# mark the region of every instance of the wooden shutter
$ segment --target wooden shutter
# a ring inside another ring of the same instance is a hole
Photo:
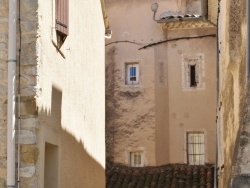
[[[68,35],[69,27],[68,20],[69,22],[69,4],[68,0],[56,0],[56,30],[65,35]]]

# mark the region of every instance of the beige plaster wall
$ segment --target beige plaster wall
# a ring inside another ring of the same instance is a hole
[[[40,172],[39,181],[39,187],[44,187],[44,170],[45,142],[58,146],[58,187],[95,187],[97,188],[105,186],[105,113],[105,107],[104,44],[104,24],[100,0],[93,1],[69,1],[69,34],[60,50],[64,54],[65,58],[58,52],[52,43],[52,41],[56,42],[55,31],[55,6],[54,1],[38,1],[39,35],[36,45],[36,49],[38,64],[37,104],[39,124],[38,137],[39,148],[40,152],[37,165]]]
[[[169,108],[170,144],[170,161],[177,163],[182,163],[187,161],[185,153],[187,149],[185,144],[186,142],[186,133],[190,131],[200,131],[205,133],[205,163],[215,163],[215,146],[216,134],[215,129],[216,113],[215,108],[216,110],[216,37],[208,37],[200,39],[194,39],[168,43],[168,62],[169,94]],[[183,84],[183,58],[188,56],[194,58],[202,56],[202,61],[199,79],[201,86],[196,88],[184,88]],[[198,36],[216,33],[214,29],[198,29],[195,31],[190,31],[189,35]],[[174,37],[187,36],[187,32],[183,31],[177,32],[169,32],[169,36]]]
[[[177,162],[182,163],[186,163],[185,131],[204,131],[206,135],[206,162],[215,163],[215,136],[216,82],[216,39],[212,37],[192,40],[181,40],[158,45],[142,50],[137,50],[142,46],[162,40],[173,38],[211,34],[215,34],[216,29],[204,29],[176,31],[170,31],[164,30],[152,19],[153,13],[151,10],[152,1],[114,1],[110,0],[106,2],[107,12],[109,16],[110,26],[113,32],[112,38],[106,41],[106,145],[107,160],[117,163],[129,164],[128,155],[130,151],[144,150],[144,165],[158,165]],[[181,60],[183,54],[199,54],[203,53],[205,70],[202,79],[204,83],[204,89],[195,91],[186,91],[182,89],[182,69]],[[124,81],[125,75],[124,71],[125,63],[133,61],[139,62],[140,74],[140,84],[137,86],[126,86]],[[158,0],[159,8],[155,18],[158,18],[159,14],[166,11],[179,11],[185,8],[182,1],[162,1]]]

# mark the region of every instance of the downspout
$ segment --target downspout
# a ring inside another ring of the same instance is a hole
[[[7,117],[7,188],[14,187],[15,187],[15,88],[16,66],[16,30],[17,4],[17,0],[9,0],[9,21],[8,42],[8,95]]]
[[[249,52],[250,46],[249,38],[250,26],[250,17],[249,19],[250,15],[250,11],[249,8],[250,10],[250,5],[249,0],[247,2],[247,19],[246,17],[247,23],[247,56],[246,54],[247,58],[247,63],[246,67],[247,73],[247,83],[248,85],[248,81],[250,76],[250,56],[249,54],[250,50]]]

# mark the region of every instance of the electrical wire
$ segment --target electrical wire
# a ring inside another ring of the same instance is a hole
[[[149,44],[138,49],[139,50],[145,49],[153,46],[168,42],[173,41],[181,40],[188,39],[186,40],[190,39],[194,39],[208,37],[216,37],[216,34],[210,34],[208,35],[197,36],[191,37],[186,37],[174,38],[161,41]]]
[[[20,116],[20,101],[21,85],[21,46],[22,42],[21,33],[22,33],[21,26],[21,0],[19,0],[18,7],[18,11],[19,15],[18,19],[19,25],[19,48],[18,71],[18,91],[17,89],[18,95],[18,174],[17,187],[19,188],[20,186],[20,127],[21,123]]]

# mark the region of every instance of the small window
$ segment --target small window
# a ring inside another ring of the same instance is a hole
[[[205,147],[204,140],[204,133],[200,132],[194,132],[190,133],[187,133],[187,156],[188,164],[193,165],[203,165],[204,163],[204,145]]]
[[[129,85],[135,85],[139,84],[139,67],[138,63],[130,63],[126,64],[126,84]]]
[[[143,165],[143,155],[141,151],[137,152],[130,152],[130,166],[133,167],[142,167]]]
[[[68,35],[69,30],[69,26],[68,22],[69,18],[69,13],[68,8],[69,10],[69,5],[68,0],[56,0],[56,28],[57,40],[57,44],[59,48],[61,47],[65,40]]]
[[[197,75],[196,70],[196,65],[189,65],[189,69],[190,75],[189,74],[190,78],[190,87],[196,87],[197,85],[197,81],[196,76],[197,78],[196,73]]]

